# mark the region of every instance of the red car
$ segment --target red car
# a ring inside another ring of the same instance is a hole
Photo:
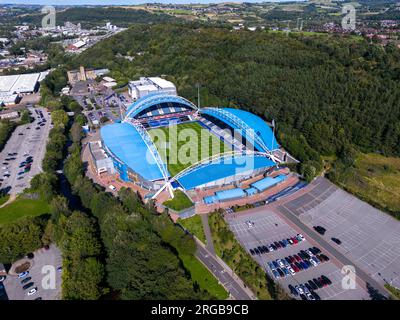
[[[298,263],[299,262],[303,260],[298,256],[298,255],[294,255],[294,257]]]
[[[291,265],[292,268],[296,273],[300,271],[300,270],[296,265],[292,264]]]
[[[299,243],[298,242],[298,240],[294,237],[291,238],[291,239],[294,243],[295,244]]]

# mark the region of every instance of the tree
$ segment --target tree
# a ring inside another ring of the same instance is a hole
[[[42,243],[41,239],[43,234],[44,219],[38,217],[36,218],[22,218],[10,224],[0,225],[0,237],[1,241],[0,250],[0,260],[3,263],[12,263],[27,254],[41,247]]]
[[[300,167],[300,172],[305,179],[306,181],[311,182],[314,178],[316,174],[316,168],[311,163],[307,162],[308,163],[302,163]]]

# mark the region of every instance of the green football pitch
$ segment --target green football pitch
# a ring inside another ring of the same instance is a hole
[[[174,125],[167,127],[152,129],[148,131],[162,158],[167,164],[170,175],[174,176],[186,168],[195,163],[211,156],[221,153],[231,151],[231,146],[223,142],[217,137],[204,128],[197,122],[191,122],[182,124]]]

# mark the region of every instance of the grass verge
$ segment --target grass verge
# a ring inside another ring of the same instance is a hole
[[[179,211],[192,207],[193,205],[192,201],[189,199],[185,193],[177,189],[174,193],[174,198],[166,201],[162,204],[167,207],[176,211]]]
[[[200,215],[195,215],[191,217],[186,219],[179,219],[178,222],[180,224],[191,233],[195,236],[202,242],[206,245],[206,239]]]
[[[10,197],[8,194],[6,195],[4,195],[0,197],[0,206],[7,202]]]
[[[190,272],[193,282],[198,284],[201,289],[207,291],[212,295],[218,299],[223,300],[227,299],[229,295],[223,286],[219,284],[217,280],[210,272],[195,256],[191,255],[179,255],[186,269]]]
[[[41,215],[49,212],[49,205],[46,201],[38,199],[29,199],[18,197],[15,201],[4,207],[0,209],[0,224],[4,224],[12,222],[23,217],[29,216],[32,217]]]
[[[388,289],[391,294],[393,298],[393,299],[398,300],[400,300],[400,290],[395,288],[392,286],[388,284],[385,284],[385,288]]]

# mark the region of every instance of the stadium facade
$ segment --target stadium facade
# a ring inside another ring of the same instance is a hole
[[[134,183],[143,188],[153,191],[157,194],[166,187],[170,190],[179,186],[187,190],[198,188],[213,187],[237,182],[241,180],[250,178],[277,165],[280,160],[274,156],[274,151],[280,149],[278,144],[271,128],[259,117],[249,112],[238,109],[228,108],[204,108],[198,109],[193,103],[182,97],[164,92],[156,92],[140,98],[127,108],[122,122],[106,125],[100,131],[103,149],[112,160],[115,169],[122,181]],[[150,132],[157,128],[168,128],[173,125],[180,125],[188,123],[197,123],[205,130],[222,141],[225,146],[229,146],[228,152],[223,152],[210,155],[186,166],[180,171],[172,175],[169,170],[168,157],[164,157],[154,142]]]

